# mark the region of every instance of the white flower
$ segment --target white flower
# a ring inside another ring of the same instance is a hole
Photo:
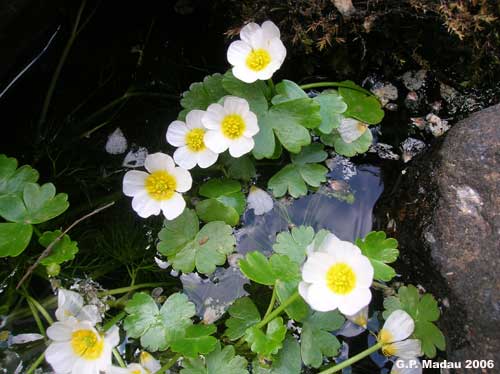
[[[256,216],[257,215],[261,215],[266,213],[273,209],[273,200],[269,194],[263,190],[257,187],[253,186],[250,189],[247,199],[248,209],[253,209]]]
[[[368,125],[362,122],[352,118],[343,118],[339,127],[338,130],[342,139],[346,143],[351,143],[356,140],[364,134],[368,129]]]
[[[374,270],[368,258],[362,255],[360,249],[352,243],[340,240],[334,234],[328,234],[316,251],[309,251],[307,259],[302,268],[302,281],[299,285],[299,293],[314,310],[325,312],[338,309],[345,315],[354,315],[370,303],[372,297],[370,289],[373,279]]]
[[[56,319],[60,321],[65,321],[70,318],[73,317],[80,321],[86,320],[92,323],[92,326],[102,321],[97,306],[93,305],[84,305],[84,301],[82,296],[76,292],[64,289],[58,289],[58,307],[55,312]]]
[[[422,365],[418,359],[404,359],[398,358],[394,364],[391,370],[391,374],[422,374]]]
[[[357,325],[362,327],[366,329],[367,328],[368,318],[368,306],[366,306],[356,313],[352,315],[346,315],[345,317],[350,321]]]
[[[205,135],[204,140],[207,147],[214,152],[221,153],[228,149],[231,156],[236,158],[251,151],[254,146],[254,141],[252,137],[259,132],[259,128],[256,115],[250,111],[248,102],[244,99],[236,97],[228,96],[224,99],[223,105],[217,104],[212,104],[208,107],[206,112],[202,119],[203,124],[208,130]]]
[[[404,359],[414,359],[422,355],[421,344],[419,339],[406,339],[414,332],[415,325],[411,316],[406,312],[402,310],[396,310],[388,317],[378,335],[378,341],[383,344],[382,351],[386,356],[395,356]]]
[[[127,368],[112,366],[105,372],[108,374],[152,374],[156,372],[161,369],[161,365],[152,355],[147,352],[143,351],[140,355],[140,364],[134,363],[128,365]]]
[[[186,122],[179,121],[175,121],[170,124],[167,131],[166,138],[168,143],[178,148],[173,155],[174,161],[180,166],[185,169],[191,169],[197,165],[202,168],[206,168],[214,164],[217,160],[218,154],[207,148],[204,142],[204,137],[206,130],[202,124],[201,119],[205,112],[200,110],[191,110],[186,117]]]
[[[113,347],[119,343],[119,337],[118,328],[115,326],[109,330],[105,337],[99,334],[89,321],[79,321],[75,318],[71,317],[63,322],[56,322],[47,329],[47,335],[52,341],[45,353],[45,358],[57,374],[98,374],[102,371],[106,370],[111,364],[111,355]]]
[[[147,156],[144,166],[149,173],[134,170],[126,173],[123,182],[123,191],[125,195],[133,197],[132,204],[133,209],[137,212],[140,217],[146,218],[152,215],[157,215],[162,211],[166,219],[171,220],[180,215],[183,211],[186,205],[181,193],[189,190],[192,185],[192,179],[190,174],[187,170],[175,166],[173,159],[168,155],[161,153],[155,153]]]
[[[250,23],[243,27],[240,32],[240,40],[232,42],[228,49],[227,56],[228,61],[233,67],[232,72],[235,77],[247,83],[251,83],[257,80],[266,80],[271,78],[273,74],[280,68],[286,56],[286,49],[280,38],[280,32],[276,25],[270,21],[266,21],[260,26],[255,23]]]

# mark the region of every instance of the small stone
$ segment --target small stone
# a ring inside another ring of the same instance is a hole
[[[426,127],[426,128],[434,137],[438,137],[442,136],[445,132],[449,130],[450,128],[447,121],[442,119],[436,115],[432,113],[429,113],[426,117],[427,122]]]
[[[424,85],[426,76],[427,75],[427,71],[422,69],[423,70],[413,71],[409,71],[403,74],[401,78],[403,82],[403,83],[408,90],[414,91],[418,90]]]
[[[378,143],[371,145],[368,151],[368,152],[372,153],[376,153],[381,159],[398,160],[399,160],[400,156],[392,151],[393,147],[390,145],[383,143]]]
[[[375,94],[380,101],[382,106],[386,106],[390,101],[397,100],[398,96],[398,91],[396,87],[390,83],[377,82],[371,89],[371,92]]]
[[[106,152],[113,155],[122,154],[127,150],[128,146],[127,140],[124,135],[120,128],[116,128],[114,132],[109,135],[106,143],[105,148]]]
[[[400,146],[401,148],[403,153],[402,158],[404,163],[405,163],[409,162],[412,158],[419,154],[426,148],[426,144],[422,141],[414,138],[408,137]]]
[[[422,117],[412,117],[414,118],[410,118],[412,125],[413,125],[419,129],[422,130],[425,128],[426,124],[426,120]]]
[[[385,105],[385,108],[390,111],[397,111],[398,109],[398,105],[395,103],[389,103]]]

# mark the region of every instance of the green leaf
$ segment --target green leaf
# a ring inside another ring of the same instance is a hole
[[[226,169],[228,175],[232,178],[241,180],[246,182],[255,177],[256,171],[254,163],[249,156],[244,156],[237,158],[232,157],[226,153],[224,153],[221,158],[221,161]]]
[[[291,159],[293,163],[299,165],[303,165],[323,162],[327,158],[328,154],[324,150],[324,146],[319,143],[315,143],[307,146],[303,148],[301,152],[298,154],[291,155]]]
[[[314,231],[311,227],[301,226],[299,227],[293,227],[290,232],[286,231],[282,232],[277,235],[276,242],[273,246],[274,252],[288,256],[293,261],[299,265],[303,263],[305,259],[307,246],[311,243],[314,237]]]
[[[291,260],[288,256],[284,255],[275,254],[270,257],[269,262],[271,266],[275,278],[284,281],[290,281],[300,279],[300,270],[299,265]]]
[[[381,107],[380,103],[375,96],[366,94],[349,88],[339,87],[339,93],[343,100],[347,105],[347,109],[344,114],[345,117],[352,117],[368,124],[377,124],[381,122],[384,116],[384,112]]]
[[[197,204],[196,209],[199,216],[205,222],[218,221],[222,221],[234,226],[239,222],[239,216],[244,213],[246,202],[244,195],[241,191],[241,184],[235,180],[221,179],[212,179],[202,185],[199,190],[199,195],[210,198]]]
[[[33,183],[37,181],[39,177],[38,172],[29,166],[27,165],[17,168],[18,164],[16,158],[10,158],[3,154],[0,154],[0,195],[22,192],[26,183]]]
[[[283,348],[279,352],[275,359],[274,359],[270,368],[266,368],[261,366],[260,362],[256,359],[253,364],[253,374],[301,374],[302,362],[300,354],[300,348],[299,344],[292,336],[288,336],[283,343]]]
[[[183,338],[186,334],[188,327],[192,325],[191,317],[195,316],[195,305],[188,301],[186,295],[178,293],[170,294],[160,310],[153,299],[144,292],[134,294],[133,298],[127,302],[125,309],[128,315],[125,319],[124,324],[124,328],[130,337],[135,338],[140,338],[141,344],[144,348],[151,351],[164,350],[170,347],[172,343]]]
[[[216,327],[213,325],[192,325],[187,328],[183,337],[174,341],[171,346],[172,351],[180,353],[188,357],[196,357],[200,354],[207,354],[213,351],[216,347],[218,341],[215,337],[209,336],[216,332]]]
[[[312,99],[320,104],[320,112],[322,121],[318,129],[322,134],[328,134],[332,132],[332,130],[338,128],[340,124],[342,118],[341,114],[345,112],[347,108],[347,104],[345,103],[337,92],[333,90],[327,90]]]
[[[277,317],[269,322],[265,333],[260,329],[254,326],[246,330],[245,337],[245,341],[249,344],[252,351],[261,355],[268,357],[276,353],[280,350],[287,331],[283,323],[283,319],[281,317]]]
[[[336,337],[330,332],[340,328],[345,321],[341,314],[336,310],[331,312],[312,312],[307,319],[303,322],[303,326],[301,334],[301,351],[302,359],[306,365],[318,368],[323,362],[323,357],[332,357],[336,355],[340,347],[340,343]]]
[[[240,216],[236,210],[231,206],[225,204],[217,199],[207,199],[203,200],[196,204],[196,211],[199,217],[205,222],[222,221],[232,226],[234,226],[238,224]]]
[[[284,80],[278,84],[274,87],[277,93],[272,99],[272,104],[275,105],[289,101],[304,98],[308,98],[308,96],[295,82],[288,80]]]
[[[291,164],[287,165],[273,176],[268,182],[268,187],[272,192],[275,197],[282,197],[288,192],[292,197],[297,198],[303,196],[307,194],[307,186],[300,174],[299,169],[296,165]]]
[[[21,223],[36,224],[42,223],[51,219],[63,213],[69,206],[67,199],[67,195],[61,193],[56,195],[56,191],[54,185],[50,183],[45,184],[41,186],[35,183],[26,183],[24,187],[22,199],[18,194],[11,194],[0,196],[0,215],[8,221]]]
[[[217,342],[214,351],[207,355],[205,359],[197,358],[188,358],[182,361],[183,370],[182,368],[181,373],[182,374],[248,374],[247,365],[247,361],[242,356],[235,356],[235,351],[233,346],[227,346],[222,349],[219,342]]]
[[[386,320],[393,311],[401,309],[407,312],[413,319],[415,323],[415,329],[412,337],[420,340],[422,345],[422,350],[427,357],[432,358],[436,356],[436,349],[445,350],[446,344],[444,336],[437,326],[433,322],[438,320],[440,313],[437,302],[433,296],[427,293],[421,296],[417,288],[412,285],[400,287],[396,296],[389,297],[384,300],[384,308],[386,309],[382,315]]]
[[[222,195],[226,195],[237,192],[241,192],[241,184],[235,180],[221,179],[211,179],[200,186],[199,190],[199,194],[204,197],[212,198],[216,198]]]
[[[235,301],[228,310],[230,317],[225,323],[227,328],[224,334],[226,336],[232,341],[239,339],[245,334],[246,329],[256,324],[261,321],[260,313],[251,299],[246,296]]]
[[[224,76],[222,81],[222,85],[229,94],[246,99],[249,103],[251,111],[258,115],[265,112],[268,108],[268,104],[266,96],[269,94],[269,89],[264,81],[257,81],[253,83],[246,83],[234,77],[230,69]]]
[[[249,279],[257,283],[267,285],[274,285],[276,278],[273,271],[272,267],[267,257],[258,251],[248,252],[245,258],[240,260],[239,263],[240,269],[245,276]]]
[[[263,115],[258,117],[259,131],[254,137],[255,146],[252,151],[254,157],[259,160],[265,158],[273,158],[278,147],[277,146],[271,120],[273,119],[269,116],[269,120],[266,120],[267,115]]]
[[[164,222],[164,226],[158,235],[160,241],[157,246],[158,251],[164,255],[171,256],[180,251],[185,246],[194,239],[199,230],[199,222],[196,213],[191,209],[185,209],[181,215],[175,219],[170,221],[166,220]]]
[[[287,281],[283,281],[278,279],[275,284],[277,296],[280,303],[283,303],[297,291],[300,278]],[[290,318],[300,322],[304,320],[307,316],[310,309],[306,303],[302,298],[300,298],[294,302],[287,307],[285,311]]]
[[[372,231],[363,239],[357,239],[356,244],[361,250],[364,255],[369,258],[374,270],[374,279],[385,281],[390,281],[396,274],[395,270],[387,264],[396,261],[399,255],[399,252],[397,248],[398,244],[397,240],[392,238],[386,238],[386,234],[381,231]]]
[[[74,259],[75,255],[79,250],[77,242],[70,239],[69,235],[65,234],[52,248],[51,252],[46,258],[42,259],[40,263],[46,266],[50,266],[52,264],[60,264],[66,261]],[[39,244],[46,248],[57,238],[62,234],[62,230],[56,230],[54,231],[45,231],[39,239]]]
[[[4,257],[9,256],[13,257],[17,256],[25,250],[29,244],[31,239],[32,233],[32,225],[28,224],[18,223],[0,223],[0,257]]]
[[[223,75],[217,73],[204,78],[203,82],[198,82],[190,84],[189,90],[183,93],[180,102],[181,106],[185,109],[179,117],[179,119],[184,119],[188,111],[195,109],[206,110],[209,105],[216,102],[224,96],[229,95],[222,85]]]
[[[320,139],[325,144],[334,147],[336,153],[348,157],[352,157],[357,154],[361,154],[366,152],[369,148],[373,141],[373,137],[371,132],[368,128],[359,138],[354,141],[350,143],[344,142],[338,132],[334,130],[331,134],[326,135],[322,135]]]

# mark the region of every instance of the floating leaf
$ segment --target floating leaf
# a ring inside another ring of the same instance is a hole
[[[261,355],[268,357],[276,353],[280,350],[287,331],[283,323],[283,320],[280,316],[268,322],[265,334],[261,329],[255,326],[246,330],[245,337],[245,341],[249,344],[252,351]]]
[[[3,154],[0,154],[0,195],[15,193],[21,193],[24,189],[25,183],[33,183],[37,181],[39,177],[38,172],[26,164],[17,169],[18,164],[16,158],[10,158]]]
[[[221,161],[225,167],[229,177],[240,180],[247,181],[251,179],[256,176],[256,171],[254,163],[251,157],[247,156],[243,156],[238,158],[234,158],[226,153],[224,153],[221,158]]]
[[[160,241],[157,247],[158,251],[167,256],[173,255],[179,251],[190,242],[191,242],[198,232],[199,230],[199,222],[196,213],[190,209],[185,209],[180,216],[173,220],[164,220],[164,226],[160,231],[158,235]]]
[[[180,353],[185,356],[194,358],[201,354],[206,354],[212,352],[216,347],[218,340],[214,337],[209,335],[216,333],[216,327],[213,325],[193,325],[186,328],[184,336],[173,341],[171,345],[172,351]]]
[[[280,279],[286,281],[297,279],[300,277],[300,271],[299,266],[287,257],[277,254],[272,255],[270,259],[266,258],[260,251],[254,251],[247,254],[245,258],[240,260],[239,264],[242,272],[247,278],[257,283],[267,285],[274,285],[277,279]]]
[[[216,102],[224,96],[229,95],[222,85],[223,75],[217,73],[205,77],[203,82],[196,82],[191,84],[188,91],[184,92],[180,101],[181,106],[185,109],[179,115],[179,119],[184,120],[186,113],[194,109],[206,110],[209,105]]]
[[[371,132],[368,128],[360,137],[351,143],[347,143],[343,141],[339,133],[335,130],[330,134],[326,135],[322,135],[320,139],[326,145],[334,147],[336,153],[348,157],[352,157],[357,154],[361,154],[366,152],[370,147],[373,141],[373,137]]]
[[[320,104],[320,112],[322,121],[318,129],[322,134],[328,134],[332,132],[332,130],[338,128],[343,117],[342,114],[347,110],[347,105],[336,91],[332,90],[326,90],[312,99]]]
[[[282,232],[277,235],[276,242],[273,246],[273,250],[277,253],[288,256],[293,261],[300,265],[304,262],[307,246],[313,241],[314,235],[314,231],[311,227],[302,226],[298,227],[294,227],[289,231]]]
[[[276,94],[272,99],[272,104],[275,105],[297,99],[305,98],[309,98],[306,92],[299,87],[295,82],[288,80],[284,80],[275,86]]]
[[[233,341],[242,337],[247,329],[261,321],[260,313],[251,299],[246,296],[235,301],[233,305],[228,310],[230,317],[225,323],[227,328],[224,334],[226,336]]]
[[[352,117],[368,124],[377,124],[381,122],[384,116],[384,112],[381,107],[380,103],[376,97],[370,94],[366,94],[357,90],[343,87],[339,87],[339,93],[343,100],[347,105],[347,109],[344,114],[345,117]],[[351,83],[355,86],[354,82],[349,82]],[[361,87],[357,86],[355,87],[359,88]]]
[[[29,244],[31,239],[32,233],[32,225],[28,224],[20,223],[0,223],[0,257],[4,257],[9,256],[13,257],[17,256],[25,250]]]
[[[42,259],[40,263],[46,266],[53,264],[60,264],[66,261],[74,259],[75,255],[78,251],[78,243],[70,239],[69,235],[65,234],[57,243],[53,245],[51,252],[48,256]],[[46,248],[57,238],[62,234],[62,230],[56,230],[54,231],[48,231],[43,233],[39,240],[40,245]]]
[[[422,349],[425,355],[431,358],[436,357],[436,348],[444,351],[446,344],[444,336],[437,326],[433,322],[438,320],[440,313],[437,302],[433,296],[427,293],[421,296],[417,288],[412,285],[399,287],[397,296],[393,296],[389,297],[384,300],[384,308],[386,309],[383,314],[384,319],[388,318],[390,314],[396,310],[401,309],[407,312],[413,319],[415,323],[415,330],[412,337],[420,340],[422,345]]]
[[[256,115],[263,113],[268,109],[268,104],[267,97],[269,94],[269,89],[264,81],[257,81],[253,83],[246,83],[233,76],[231,69],[223,76],[222,85],[227,92],[232,95],[243,98],[249,102],[250,108]]]
[[[273,361],[271,367],[269,368],[262,367],[260,362],[256,359],[253,364],[253,374],[301,374],[302,362],[300,354],[300,348],[299,344],[292,336],[288,336],[283,343],[283,347]]]
[[[323,357],[332,357],[336,355],[340,346],[340,341],[330,332],[340,328],[345,321],[341,314],[336,310],[331,312],[312,312],[307,319],[303,323],[301,335],[301,351],[302,359],[306,365],[316,368],[320,367],[323,362]]]
[[[361,250],[364,256],[368,257],[374,269],[374,279],[385,281],[390,281],[396,274],[395,270],[387,264],[396,261],[399,255],[399,252],[397,248],[398,244],[397,240],[392,238],[386,238],[386,234],[381,231],[372,231],[363,239],[357,239],[356,244]]]
[[[277,296],[280,303],[283,303],[289,298],[297,291],[299,282],[300,282],[301,278],[285,281],[278,279],[275,284]],[[290,318],[296,321],[302,322],[307,316],[310,310],[309,306],[306,303],[301,297],[294,302],[286,307],[285,311]]]
[[[128,314],[124,322],[124,328],[130,337],[135,338],[139,338],[143,347],[151,351],[164,350],[170,347],[172,343],[186,335],[186,329],[192,325],[191,317],[195,316],[195,305],[188,301],[187,296],[180,293],[175,293],[169,296],[160,310],[153,298],[145,293],[142,292],[134,294],[132,299],[127,302],[125,310]]]
[[[210,198],[199,202],[196,206],[196,210],[200,218],[205,222],[218,221],[223,221],[232,226],[236,225],[239,221],[239,217],[244,211],[246,203],[244,195],[241,191],[241,184],[234,180],[222,179],[212,179],[202,185],[199,190],[199,195]]]
[[[235,357],[235,351],[233,346],[227,346],[222,349],[219,342],[217,342],[214,351],[207,355],[204,360],[201,358],[188,358],[182,361],[182,367],[181,374],[248,374],[246,358],[236,355]]]

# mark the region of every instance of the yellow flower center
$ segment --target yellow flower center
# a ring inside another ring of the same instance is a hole
[[[221,128],[224,136],[230,139],[235,139],[240,138],[243,134],[245,130],[245,123],[243,119],[240,115],[236,114],[231,114],[225,116],[222,122]]]
[[[246,64],[248,68],[254,71],[260,71],[264,69],[270,62],[271,61],[271,57],[269,53],[265,50],[263,49],[258,49],[256,50],[252,50],[248,56],[246,60]]]
[[[387,344],[389,345],[384,345],[382,348],[382,352],[385,356],[389,357],[394,356],[397,354],[397,349],[395,345],[393,344]]]
[[[205,130],[201,128],[197,128],[190,130],[187,134],[185,139],[187,147],[192,151],[195,152],[203,151],[205,149],[204,138]]]
[[[356,317],[353,322],[359,326],[364,327],[366,328],[367,324],[367,320],[365,316],[364,315],[360,315]]]
[[[329,268],[326,275],[326,280],[328,288],[333,292],[337,294],[345,295],[350,293],[354,288],[356,284],[356,276],[353,270],[348,264],[344,263],[337,263]]]
[[[390,343],[394,341],[394,338],[391,332],[386,329],[381,329],[378,335],[378,341],[382,343],[386,344]]]
[[[146,178],[145,183],[145,188],[147,192],[152,199],[160,201],[170,199],[174,195],[177,184],[175,177],[165,171],[156,171],[151,174]]]
[[[130,373],[133,374],[141,374],[141,370],[137,369],[135,370],[134,370]]]
[[[71,345],[73,350],[76,355],[83,358],[87,360],[95,360],[101,357],[102,353],[104,349],[104,340],[101,338],[94,332],[90,330],[78,330],[72,333],[71,341]]]

